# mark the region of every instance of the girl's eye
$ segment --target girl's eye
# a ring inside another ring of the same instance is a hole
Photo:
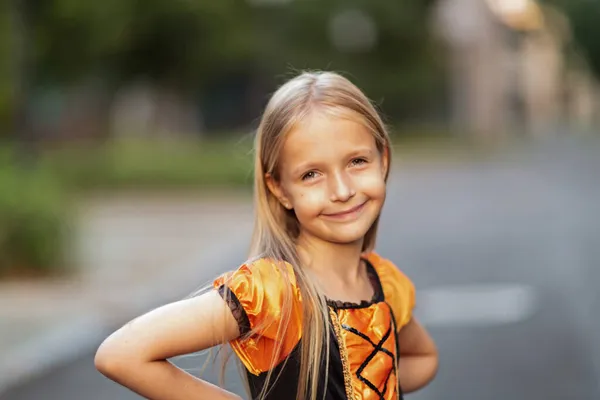
[[[355,166],[365,164],[367,161],[365,159],[361,158],[356,158],[351,161],[351,164]]]
[[[314,171],[310,171],[308,172],[301,177],[303,178],[301,178],[303,181],[315,178],[316,176],[316,172]]]

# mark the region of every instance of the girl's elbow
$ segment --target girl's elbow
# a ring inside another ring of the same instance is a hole
[[[436,351],[430,355],[430,365],[428,377],[428,383],[434,380],[438,373],[439,369],[439,355],[437,351]]]
[[[111,344],[104,341],[99,347],[95,353],[94,362],[95,367],[99,372],[108,377],[111,378],[118,374],[117,370],[122,369],[123,359],[119,357],[117,353]]]
[[[135,357],[120,340],[113,337],[109,337],[100,345],[95,354],[94,361],[95,368],[101,373],[107,377],[114,380],[116,377],[121,376],[128,370],[132,370],[132,364],[136,361]]]

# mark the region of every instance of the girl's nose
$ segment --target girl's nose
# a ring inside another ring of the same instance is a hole
[[[331,176],[331,181],[330,185],[331,189],[330,200],[333,201],[344,202],[352,198],[356,193],[355,189],[353,188],[352,181],[345,173],[336,173]]]

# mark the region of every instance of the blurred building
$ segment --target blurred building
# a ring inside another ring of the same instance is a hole
[[[555,9],[541,6],[533,0],[439,0],[434,11],[433,20],[434,29],[447,45],[449,51],[452,116],[454,125],[468,132],[484,136],[495,135],[510,131],[524,131],[531,134],[547,132],[553,127],[568,121],[591,125],[597,109],[597,84],[582,64],[575,69],[565,63],[565,46],[570,39],[568,20]]]

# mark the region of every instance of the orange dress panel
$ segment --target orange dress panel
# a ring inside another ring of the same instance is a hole
[[[351,387],[347,389],[348,397],[354,400],[363,400],[380,399],[391,400],[397,398],[396,374],[396,336],[389,306],[384,301],[370,305],[366,308],[354,309],[342,309],[337,311],[338,319],[341,326],[339,339],[341,349],[347,356],[351,383]]]

